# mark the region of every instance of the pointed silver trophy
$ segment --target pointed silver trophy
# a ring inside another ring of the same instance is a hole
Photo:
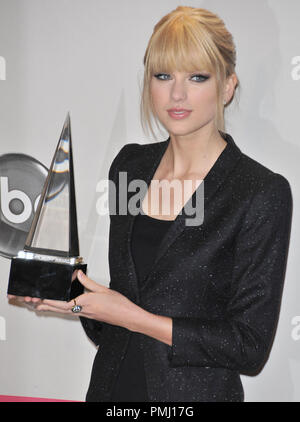
[[[61,134],[40,198],[23,250],[19,251],[18,256],[12,259],[9,279],[8,294],[36,297],[47,299],[64,300],[68,301],[82,293],[84,289],[77,279],[77,272],[80,268],[85,273],[87,266],[79,255],[79,246],[77,221],[75,187],[74,178],[70,116],[68,113]]]

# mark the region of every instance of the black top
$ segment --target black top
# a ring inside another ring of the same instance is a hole
[[[137,273],[138,279],[139,287],[143,286],[143,282],[149,272],[156,255],[156,250],[171,224],[174,220],[162,220],[150,217],[146,214],[138,214],[135,219],[131,243],[132,253]],[[117,381],[115,385],[111,401],[145,402],[149,401],[147,390],[144,368],[143,356],[139,341],[139,333],[132,332],[130,338],[126,354],[121,367]]]

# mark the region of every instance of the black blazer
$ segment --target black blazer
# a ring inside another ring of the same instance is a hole
[[[131,253],[130,242],[135,215],[111,215],[109,243],[110,288],[120,292],[137,304],[151,313],[171,317],[173,321],[172,346],[140,333],[143,354],[149,401],[192,402],[243,401],[244,397],[240,374],[256,374],[267,360],[278,320],[289,243],[292,209],[292,199],[290,185],[283,176],[274,172],[242,153],[230,135],[219,132],[228,143],[204,180],[204,222],[199,226],[186,226],[184,213],[178,215],[162,242],[157,252],[157,256],[143,288],[139,291],[134,263]],[[87,334],[99,348],[94,363],[86,401],[109,401],[132,332],[120,327],[80,318]],[[114,159],[109,171],[109,177],[118,187],[118,172],[127,172],[128,183],[134,179],[143,179],[149,184],[169,143],[168,141],[146,144],[126,144]]]

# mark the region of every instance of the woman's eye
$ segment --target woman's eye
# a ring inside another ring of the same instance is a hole
[[[191,78],[191,80],[198,82],[203,82],[207,80],[208,78],[209,80],[209,76],[202,75],[200,74],[196,74],[198,75],[193,75]]]
[[[153,75],[156,76],[154,77],[160,80],[168,80],[170,79],[170,75],[168,74],[162,73],[157,74]]]

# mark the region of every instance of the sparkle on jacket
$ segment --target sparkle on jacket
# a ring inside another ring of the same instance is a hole
[[[141,291],[139,287],[130,245],[135,215],[110,215],[109,250],[110,288],[118,291],[143,308],[152,313],[171,317],[173,321],[172,346],[145,335],[139,334],[143,352],[149,402],[201,402],[244,401],[244,393],[239,374],[258,374],[268,358],[275,334],[279,313],[287,260],[292,216],[292,196],[289,183],[285,177],[272,171],[240,151],[230,134],[220,133],[228,144],[204,179],[204,217],[202,225],[190,226],[185,224],[185,213],[178,214],[159,247],[155,261]],[[131,332],[121,327],[81,318],[86,333],[98,347],[86,400],[103,402],[109,401],[124,357]],[[119,171],[127,172],[127,182],[136,179],[146,180],[148,187],[171,138],[162,142],[146,144],[131,143],[124,146],[113,160],[109,172],[109,178],[118,186]],[[196,191],[190,199],[195,199]]]

